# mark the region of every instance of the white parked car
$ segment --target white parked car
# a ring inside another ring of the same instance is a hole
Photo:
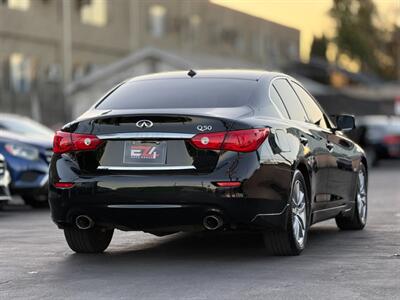
[[[3,156],[3,155],[0,154],[0,209],[11,199],[9,189],[8,187],[10,182],[10,177],[9,173],[7,169],[6,162]]]

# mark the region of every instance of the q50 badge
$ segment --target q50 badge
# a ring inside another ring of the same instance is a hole
[[[210,125],[199,125],[195,128],[197,128],[197,130],[202,132],[206,131],[210,131],[212,130],[212,126]]]

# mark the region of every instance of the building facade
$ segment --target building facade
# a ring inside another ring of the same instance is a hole
[[[35,116],[35,112],[45,111],[49,105],[48,101],[62,101],[62,83],[78,80],[96,69],[114,62],[140,49],[149,46],[178,54],[183,53],[217,55],[249,61],[262,68],[279,68],[288,62],[299,59],[299,41],[300,35],[298,30],[232,10],[203,0],[4,0],[0,0],[0,109],[33,115],[46,123],[51,123],[55,121],[43,119],[43,113]],[[64,110],[63,105],[58,105],[57,110]],[[66,15],[71,22],[65,22]]]

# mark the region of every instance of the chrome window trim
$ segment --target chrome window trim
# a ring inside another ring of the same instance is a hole
[[[98,138],[104,140],[117,140],[130,139],[151,138],[172,139],[190,139],[195,136],[195,134],[177,133],[173,133],[153,132],[133,132],[129,133],[120,133],[108,134],[98,135]]]
[[[158,170],[162,171],[175,170],[193,170],[197,169],[193,166],[153,166],[141,167],[121,166],[98,166],[97,169],[99,170],[103,170],[124,171],[131,171],[129,170],[135,171],[139,171],[143,170],[144,171],[149,170],[153,170],[157,171]]]

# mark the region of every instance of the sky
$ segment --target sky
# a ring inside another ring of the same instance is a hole
[[[211,2],[244,12],[256,16],[299,29],[301,34],[300,49],[301,58],[308,61],[310,48],[314,35],[321,36],[324,32],[329,38],[334,32],[334,23],[329,16],[328,12],[332,5],[333,0],[211,0]],[[382,27],[395,22],[400,26],[400,0],[375,0],[380,16],[379,21]]]

